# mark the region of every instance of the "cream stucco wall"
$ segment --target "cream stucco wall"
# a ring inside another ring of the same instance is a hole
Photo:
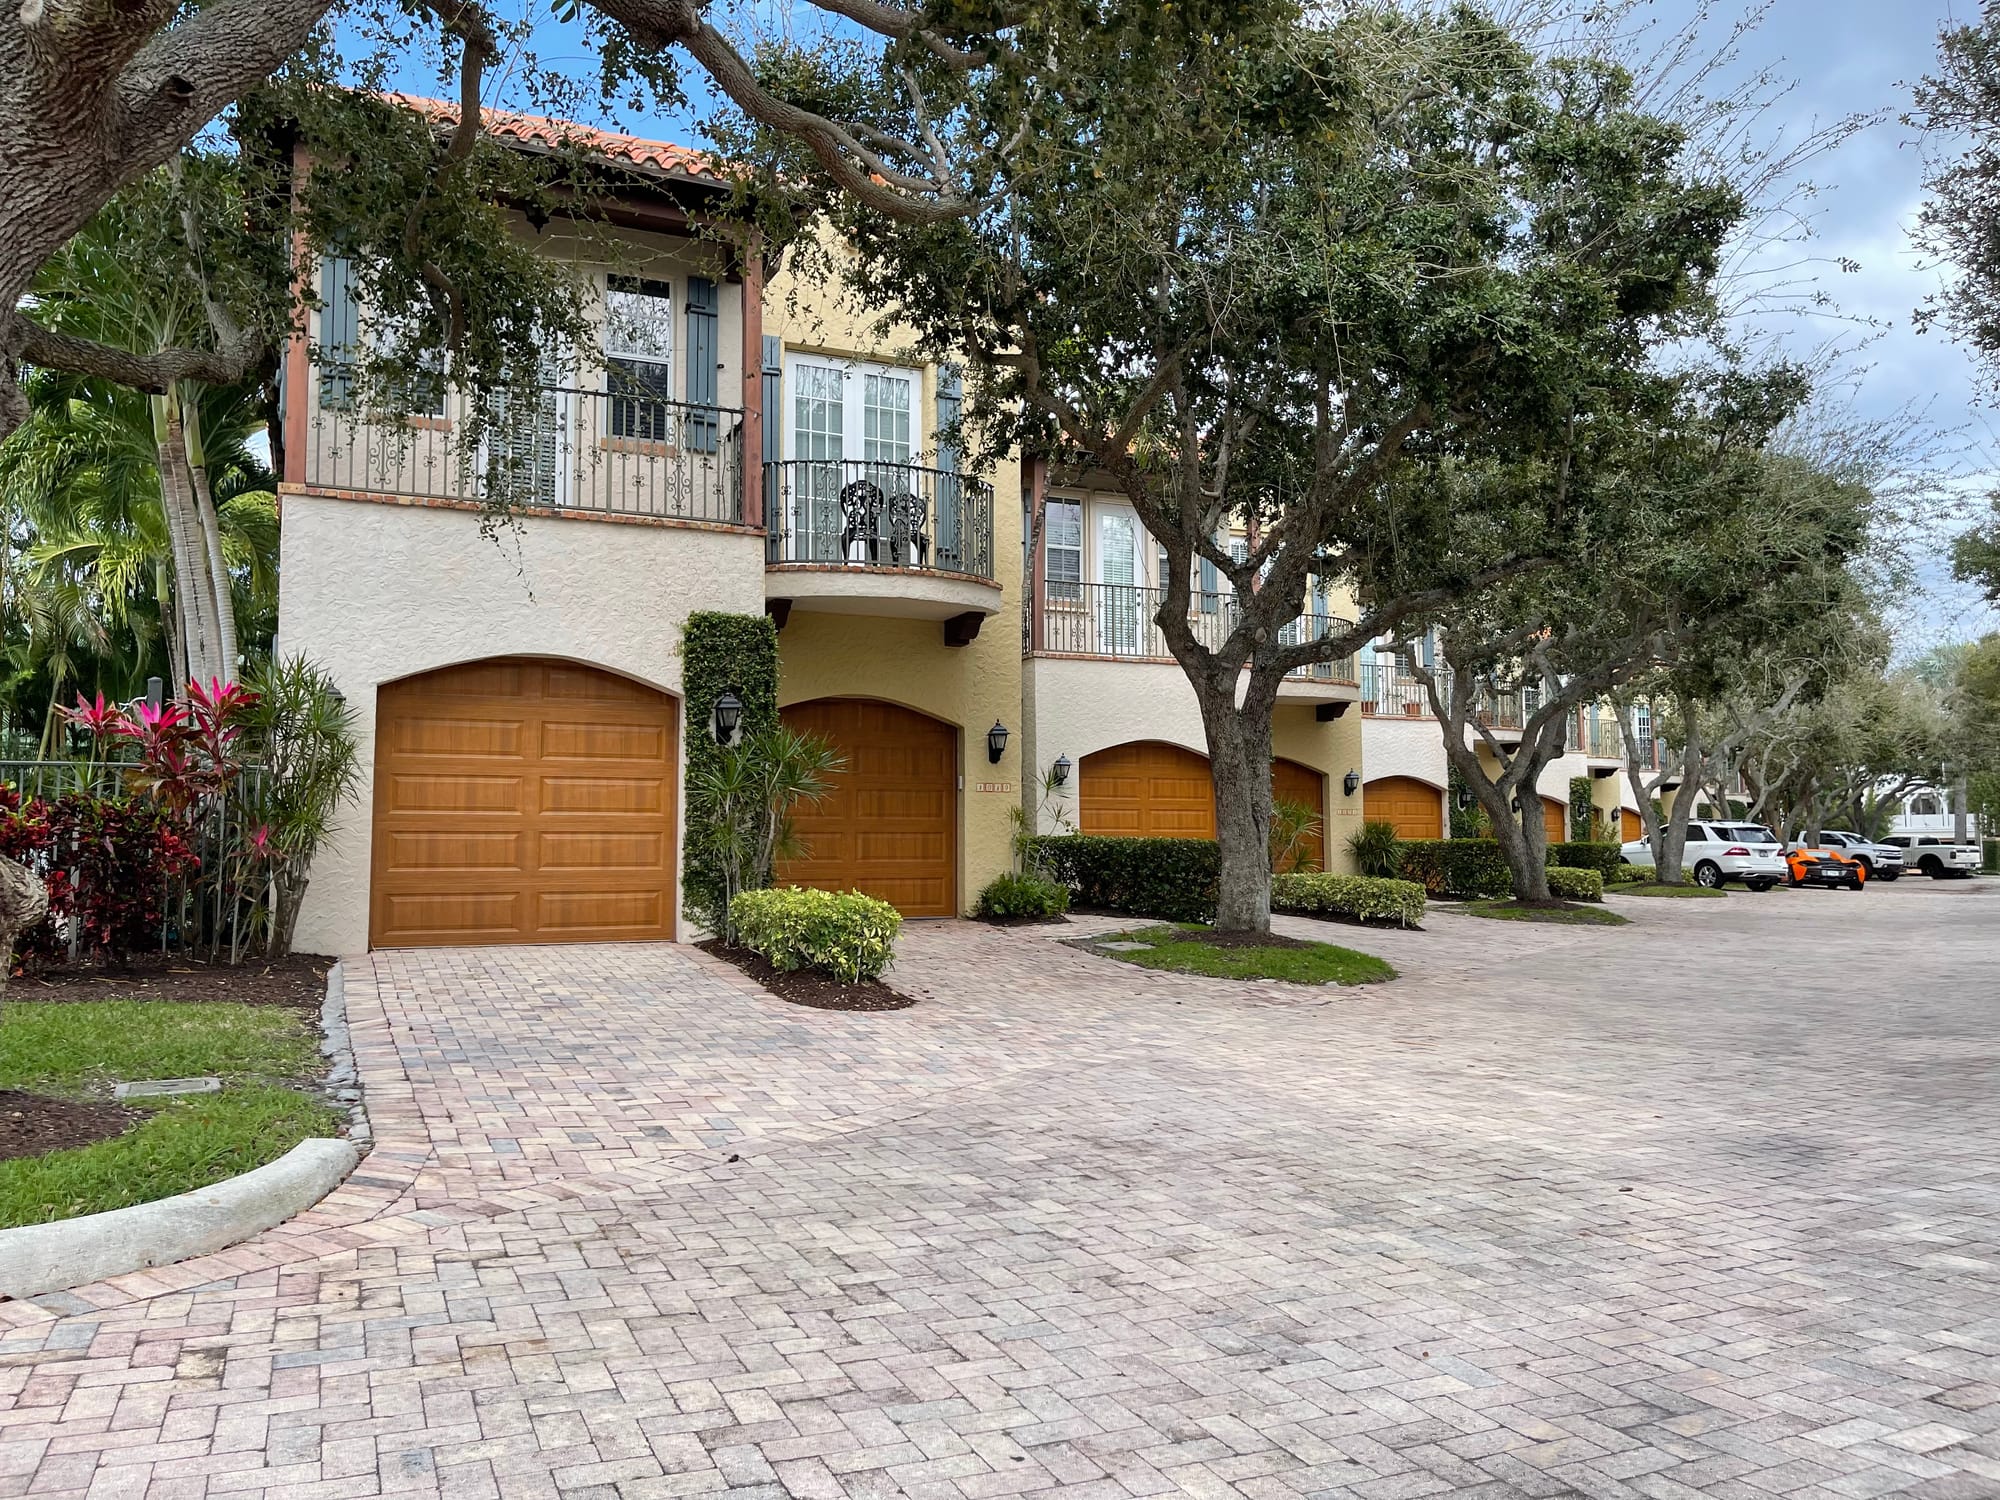
[[[1028,710],[1027,806],[1034,812],[1042,775],[1062,756],[1078,767],[1086,754],[1134,741],[1164,741],[1206,756],[1207,742],[1194,693],[1178,664],[1041,657],[1024,661]],[[1361,824],[1361,794],[1347,795],[1341,786],[1348,770],[1362,771],[1362,731],[1358,708],[1350,708],[1341,718],[1320,723],[1312,703],[1281,700],[1273,715],[1273,754],[1320,770],[1327,778],[1324,841],[1329,869],[1345,872],[1353,867],[1345,841]],[[1052,830],[1058,808],[1075,825],[1078,775],[1073,771],[1069,782],[1039,821],[1043,832]]]
[[[677,695],[681,687],[680,636],[687,614],[698,609],[763,612],[762,538],[740,532],[565,518],[531,518],[493,540],[482,536],[474,512],[284,495],[279,649],[313,658],[330,672],[357,714],[364,785],[315,862],[296,940],[304,951],[353,954],[366,948],[376,693],[381,684],[442,666],[508,654],[553,657],[591,663]]]

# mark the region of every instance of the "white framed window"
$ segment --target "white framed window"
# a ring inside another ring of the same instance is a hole
[[[1051,499],[1046,502],[1045,537],[1045,581],[1047,598],[1053,601],[1078,602],[1082,599],[1083,558],[1082,505],[1079,501]]]
[[[807,355],[787,357],[785,374],[791,396],[786,409],[787,455],[794,460],[909,465],[919,450],[917,413],[921,402],[921,372],[915,368],[874,364]]]
[[[673,307],[671,289],[667,282],[612,275],[607,282],[603,338],[608,393],[606,427],[609,436],[652,441],[669,441],[676,434],[670,404],[674,399],[672,356]]]

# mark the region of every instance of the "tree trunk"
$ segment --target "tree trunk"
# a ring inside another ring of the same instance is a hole
[[[198,405],[189,400],[183,407],[183,438],[187,459],[192,503],[207,569],[208,588],[205,594],[212,604],[217,651],[222,665],[221,677],[224,682],[235,681],[238,670],[238,648],[230,578],[223,551],[218,519],[206,471],[205,442],[201,429]]]
[[[0,1002],[4,1002],[5,993],[16,945],[21,935],[34,927],[46,916],[48,909],[48,892],[45,884],[32,870],[13,860],[0,855]]]
[[[157,461],[162,511],[174,564],[175,594],[184,634],[189,678],[205,682],[218,674],[219,648],[206,553],[194,507],[192,485],[178,408],[170,398],[155,398]],[[174,685],[177,694],[185,689],[186,679]]]
[[[1677,885],[1685,883],[1684,861],[1686,838],[1700,772],[1704,763],[1699,725],[1690,702],[1682,698],[1680,708],[1684,729],[1680,783],[1676,790],[1673,806],[1662,828],[1655,851],[1656,879],[1661,884]]]
[[[1201,680],[1190,674],[1200,702],[1209,749],[1215,801],[1219,872],[1216,924],[1217,930],[1262,934],[1270,931],[1270,850],[1273,690],[1265,692],[1253,682],[1240,708],[1235,699],[1235,681]]]
[[[185,637],[177,595],[166,568],[156,568],[156,595],[162,627],[168,650],[169,682],[177,686],[188,681],[188,666]]]

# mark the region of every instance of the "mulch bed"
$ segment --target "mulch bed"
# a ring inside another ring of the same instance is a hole
[[[59,970],[10,979],[6,998],[17,1001],[78,1002],[124,999],[190,1003],[223,1002],[252,1005],[277,1005],[318,1011],[326,998],[326,974],[336,960],[323,955],[295,954],[276,960],[253,959],[234,967],[151,953],[134,957],[126,969]]]
[[[119,1135],[142,1117],[139,1112],[114,1103],[61,1099],[13,1090],[0,1090],[0,1162],[89,1145]]]
[[[980,917],[974,919],[985,925],[1004,928],[1069,925],[1071,921],[1069,916],[1062,914],[1047,916]]]
[[[1317,946],[1313,941],[1298,939],[1274,933],[1258,933],[1211,930],[1179,934],[1185,939],[1218,949],[1245,948],[1307,948]]]
[[[872,1012],[899,1010],[915,1005],[917,1001],[872,978],[855,984],[843,984],[826,975],[810,970],[778,971],[763,956],[745,948],[726,947],[713,938],[697,945],[701,950],[736,967],[777,998],[798,1005],[821,1010]]]

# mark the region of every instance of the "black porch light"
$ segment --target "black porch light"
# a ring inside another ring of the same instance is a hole
[[[997,720],[995,724],[988,732],[986,738],[990,763],[998,764],[1004,754],[1010,733],[1004,724]]]
[[[1055,785],[1060,786],[1066,784],[1072,769],[1072,763],[1066,755],[1060,755],[1054,763],[1052,769],[1053,781]]]
[[[1361,778],[1358,771],[1350,769],[1345,775],[1342,783],[1345,795],[1350,797],[1354,795],[1361,783]]]
[[[742,720],[744,705],[737,693],[730,689],[725,689],[715,702],[712,713],[712,732],[715,742],[722,746],[735,745]]]
[[[1461,789],[1456,794],[1456,806],[1461,810],[1469,808],[1473,802],[1473,795],[1469,790]]]

